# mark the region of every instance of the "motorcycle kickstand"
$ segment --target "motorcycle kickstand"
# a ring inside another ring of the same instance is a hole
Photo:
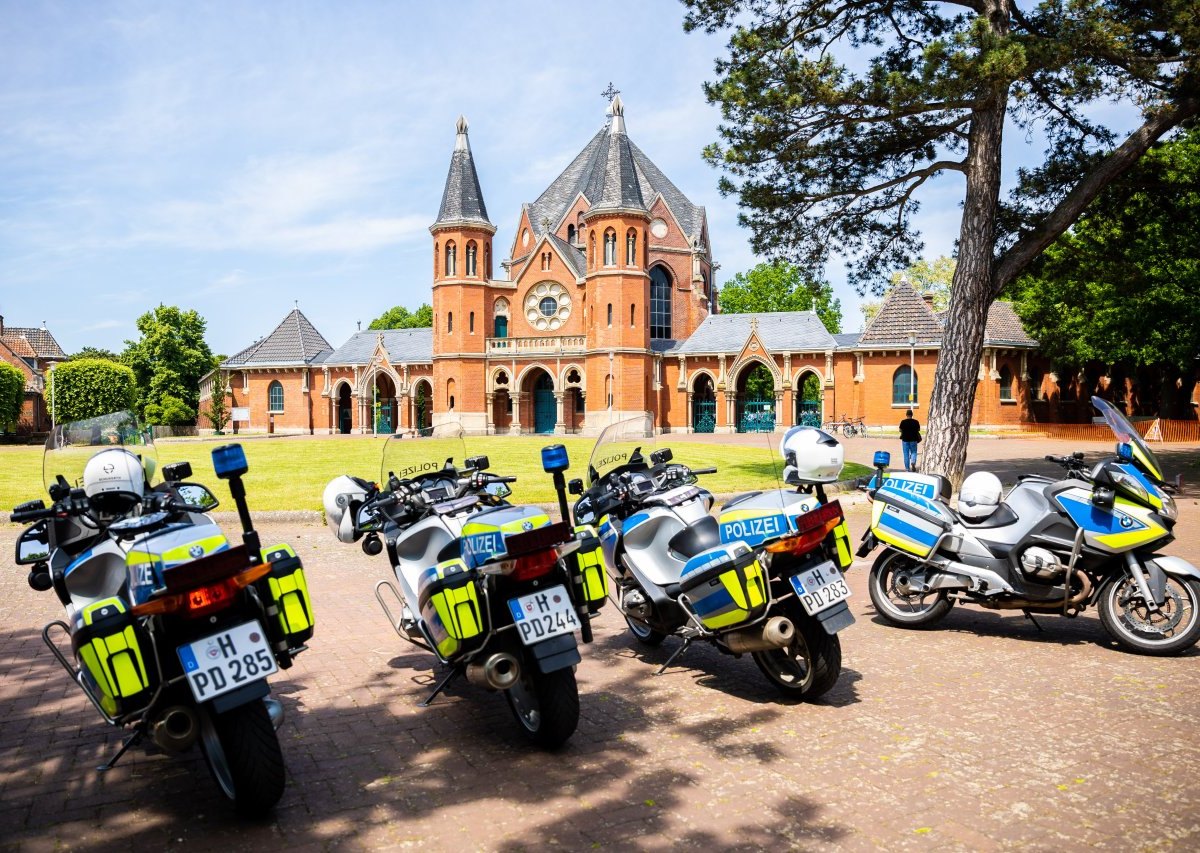
[[[1032,622],[1039,632],[1044,632],[1044,629],[1042,627],[1033,616],[1031,612],[1025,609],[1023,612],[1025,618]]]
[[[687,637],[676,651],[671,654],[667,660],[654,675],[662,675],[676,659],[680,657],[689,647],[693,638]]]
[[[121,747],[113,757],[107,762],[96,767],[97,772],[104,773],[109,771],[114,768],[119,760],[129,748],[136,744],[142,738],[145,733],[145,725],[139,724],[123,742]]]
[[[431,693],[425,700],[418,704],[418,707],[429,707],[435,698],[446,689],[449,685],[462,671],[461,667],[456,666],[445,676],[438,682]]]

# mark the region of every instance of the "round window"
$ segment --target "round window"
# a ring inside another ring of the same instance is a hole
[[[546,317],[551,317],[558,311],[558,303],[552,296],[546,296],[540,300],[539,309],[542,315]]]

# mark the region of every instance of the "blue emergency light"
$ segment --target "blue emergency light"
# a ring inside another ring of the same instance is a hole
[[[874,455],[873,463],[875,467],[880,468],[890,466],[890,453],[886,451],[876,451]]]
[[[243,447],[236,443],[215,448],[212,452],[212,459],[217,478],[226,479],[244,474],[249,470]]]
[[[1117,445],[1116,452],[1119,459],[1123,461],[1128,462],[1133,460],[1133,453],[1131,445],[1128,443],[1122,442]]]
[[[569,460],[567,451],[564,445],[559,444],[544,447],[541,452],[542,462],[544,471],[548,473],[556,473],[564,471],[569,468]]]

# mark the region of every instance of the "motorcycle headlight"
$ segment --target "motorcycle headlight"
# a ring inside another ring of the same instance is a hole
[[[1165,518],[1175,522],[1178,518],[1178,511],[1176,503],[1173,497],[1170,494],[1162,493],[1162,508],[1159,513]]]

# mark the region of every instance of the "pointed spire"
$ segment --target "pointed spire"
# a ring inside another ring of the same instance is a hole
[[[616,134],[625,134],[624,115],[624,110],[623,103],[619,94],[615,94],[611,103],[610,110],[612,118],[611,129],[611,133]]]
[[[624,106],[619,94],[614,94],[609,110],[612,119],[604,132],[605,138],[601,143],[597,165],[593,170],[583,193],[592,203],[589,213],[606,210],[623,210],[646,211],[646,206],[642,195],[634,157],[624,124]]]
[[[468,122],[461,114],[456,123],[456,139],[437,220],[432,227],[455,224],[483,225],[495,231],[488,217],[467,134]]]

